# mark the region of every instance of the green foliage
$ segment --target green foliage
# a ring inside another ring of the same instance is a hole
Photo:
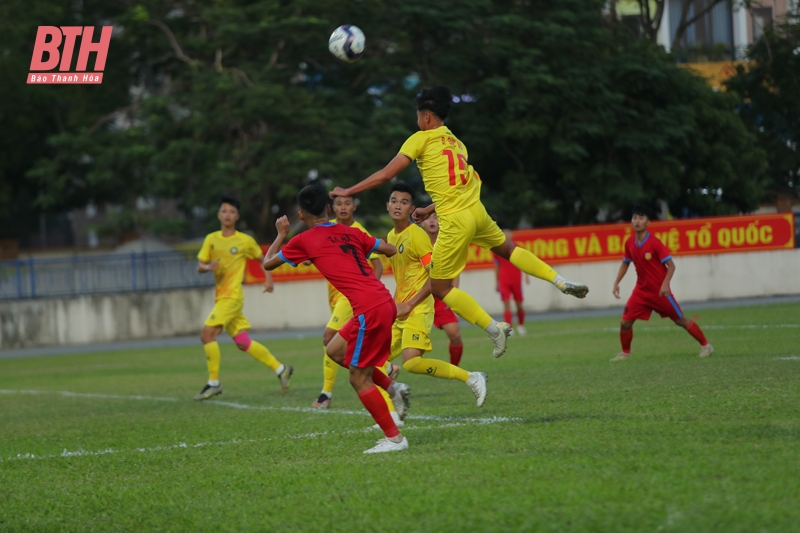
[[[411,100],[422,85],[446,84],[466,100],[454,106],[449,124],[470,148],[470,160],[484,180],[484,199],[493,215],[511,226],[523,218],[536,225],[594,222],[601,213],[610,218],[621,217],[632,203],[664,200],[702,215],[752,210],[759,198],[764,157],[742,126],[729,97],[713,93],[701,80],[678,68],[653,44],[632,42],[603,26],[600,0],[510,1],[468,0],[454,7],[425,1],[389,2],[242,0],[186,2],[145,0],[139,3],[92,7],[123,28],[112,43],[104,86],[26,88],[68,99],[71,120],[62,128],[42,133],[39,151],[28,151],[20,169],[41,208],[62,209],[92,200],[132,206],[138,196],[175,198],[188,217],[194,206],[212,207],[222,192],[243,198],[242,220],[263,240],[273,236],[275,215],[292,212],[295,192],[316,175],[326,185],[351,185],[384,165],[416,127]],[[367,33],[368,53],[355,64],[341,64],[327,52],[327,35],[344,22],[357,24]],[[386,190],[363,194],[359,216],[382,214]],[[400,177],[421,188],[419,175],[412,167]]]
[[[0,521],[3,531],[93,531],[235,532],[250,531],[352,533],[398,530],[405,532],[711,532],[796,531],[800,522],[797,383],[800,378],[797,341],[800,304],[703,310],[700,322],[718,352],[707,360],[697,358],[698,343],[668,320],[637,323],[631,362],[608,363],[619,350],[616,316],[529,323],[527,337],[511,337],[508,352],[498,361],[489,356],[491,345],[479,327],[464,328],[464,368],[489,372],[489,397],[481,410],[463,383],[401,373],[401,379],[412,386],[412,409],[403,431],[411,444],[408,452],[363,456],[379,435],[341,371],[328,412],[304,412],[319,393],[321,377],[319,337],[264,340],[276,357],[296,368],[289,393],[281,397],[275,373],[221,338],[223,395],[219,401],[192,402],[206,379],[205,357],[199,344],[108,352],[63,354],[23,358],[0,358],[4,438],[0,439]],[[448,340],[443,332],[434,330],[432,357],[447,357]],[[19,390],[51,392],[22,395]],[[494,416],[513,420],[491,423]]]
[[[796,148],[800,133],[800,14],[794,13],[774,28],[768,28],[764,36],[748,50],[748,68],[738,67],[736,76],[731,77],[726,84],[728,90],[736,93],[743,99],[739,111],[743,121],[754,136],[759,147],[769,154],[767,175],[770,192],[788,194],[796,197],[800,196],[800,180],[797,175],[800,170],[800,154]]]

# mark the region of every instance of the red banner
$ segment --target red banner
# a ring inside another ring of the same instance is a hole
[[[659,238],[675,256],[790,249],[795,247],[793,214],[771,214],[724,217],[715,217],[651,222],[649,232]],[[558,264],[600,261],[621,260],[625,241],[633,233],[629,223],[608,224],[521,230],[513,232],[513,239],[517,245],[530,251],[549,264]],[[280,281],[294,281],[322,278],[314,266],[293,268],[285,264],[273,272],[274,278]],[[469,250],[467,270],[493,268],[492,252],[472,245]],[[265,277],[258,261],[250,261],[245,283],[262,283]],[[390,272],[388,261],[384,260],[384,272]]]

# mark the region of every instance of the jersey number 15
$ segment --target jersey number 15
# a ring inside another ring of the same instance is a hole
[[[461,153],[456,154],[451,150],[447,149],[442,151],[442,154],[448,158],[449,186],[456,186],[456,180],[455,161],[457,156],[458,162],[458,167],[460,171],[467,171],[467,158]],[[459,177],[462,185],[466,184],[468,180],[468,172],[459,173]]]

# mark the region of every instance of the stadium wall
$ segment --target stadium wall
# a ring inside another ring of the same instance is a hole
[[[0,303],[0,349],[86,343],[199,334],[200,329],[213,304],[213,289],[196,288],[183,290],[85,296],[68,298],[7,301]],[[791,250],[677,257],[672,289],[677,299],[682,302],[774,295],[800,294],[800,249]],[[255,329],[323,328],[329,317],[325,282],[320,279],[277,284],[274,294],[263,294],[261,286],[245,286],[245,313]],[[542,311],[621,307],[634,287],[636,276],[632,266],[621,285],[622,299],[616,301],[611,292],[620,261],[558,265],[558,271],[567,278],[586,282],[592,290],[586,300],[579,300],[564,296],[552,286],[534,279],[524,286],[525,306],[528,311]],[[495,289],[494,270],[475,270],[463,273],[462,284],[490,313],[500,313],[503,308]],[[385,276],[384,281],[391,291],[395,289],[392,276]]]

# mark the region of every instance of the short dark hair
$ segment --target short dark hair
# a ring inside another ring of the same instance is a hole
[[[219,203],[219,208],[224,204],[228,204],[234,206],[238,212],[241,208],[241,204],[239,200],[233,197],[229,196],[221,196]]]
[[[651,220],[652,218],[650,209],[646,206],[641,204],[633,207],[632,212],[631,210],[631,215],[638,215],[643,216]]]
[[[314,216],[324,216],[327,214],[326,209],[331,202],[329,194],[325,188],[318,184],[311,184],[306,186],[298,193],[297,200],[300,209]]]
[[[411,186],[404,182],[398,181],[392,186],[390,190],[390,194],[395,191],[409,194],[411,198],[411,203],[414,204],[415,200],[415,194],[414,190]]]
[[[449,88],[440,85],[427,88],[423,88],[419,95],[415,99],[415,104],[418,111],[428,110],[436,114],[440,119],[444,120],[447,118],[452,102],[452,94]]]

